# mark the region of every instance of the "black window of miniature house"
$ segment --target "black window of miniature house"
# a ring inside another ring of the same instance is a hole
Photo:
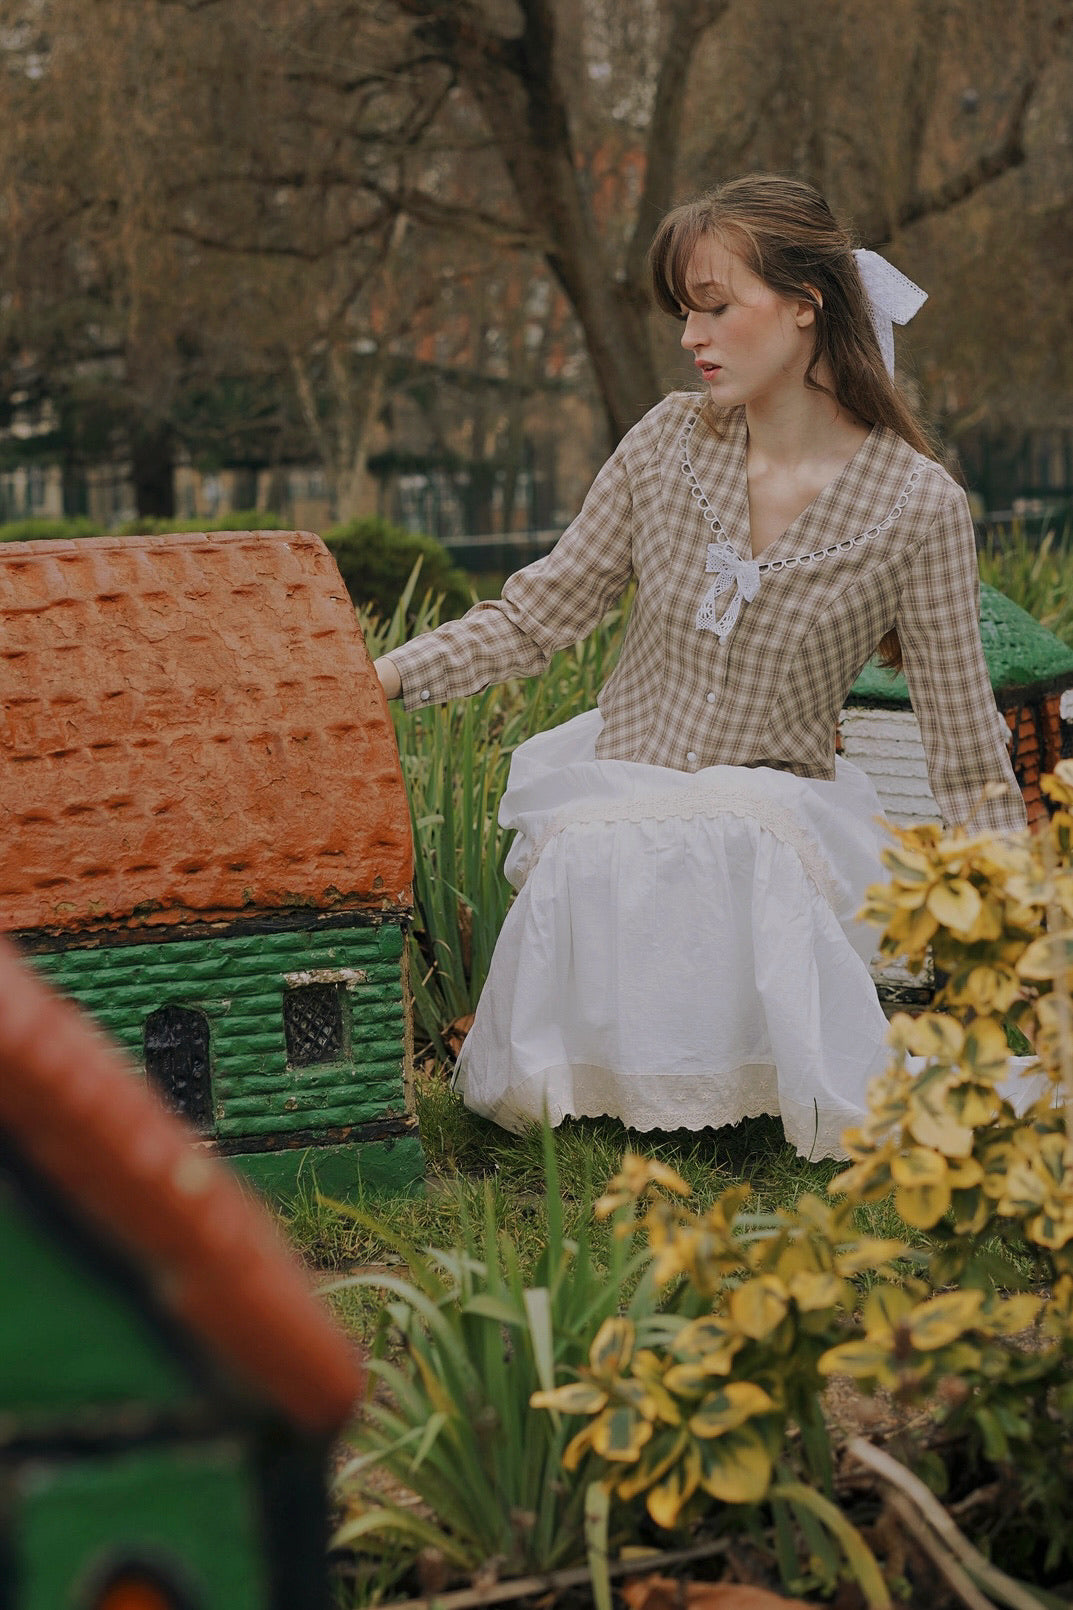
[[[211,1131],[213,1123],[209,1023],[201,1011],[168,1004],[154,1012],[146,1019],[144,1034],[144,1059],[147,1076],[170,1108],[184,1117],[200,1132]]]
[[[345,1057],[343,987],[333,984],[299,985],[286,989],[283,998],[283,1017],[288,1063],[292,1068],[330,1062]]]

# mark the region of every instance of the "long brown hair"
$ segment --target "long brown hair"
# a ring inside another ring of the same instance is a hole
[[[754,174],[731,180],[669,212],[661,222],[649,251],[654,296],[661,309],[681,320],[684,309],[705,310],[688,283],[689,268],[698,244],[714,236],[740,256],[750,270],[778,295],[810,303],[815,313],[813,353],[805,376],[806,386],[832,394],[840,406],[868,425],[888,426],[919,452],[936,459],[936,445],[886,369],[853,250],[855,242],[816,189],[802,180],[775,174]],[[896,632],[891,630],[878,645],[882,662],[900,670],[901,653]],[[822,363],[833,378],[833,391],[815,377]],[[720,409],[705,408],[715,429],[720,429]]]

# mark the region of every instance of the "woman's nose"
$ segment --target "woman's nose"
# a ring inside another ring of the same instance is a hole
[[[703,338],[699,329],[699,320],[694,310],[689,310],[686,315],[681,341],[683,348],[687,350],[692,350],[700,344]]]

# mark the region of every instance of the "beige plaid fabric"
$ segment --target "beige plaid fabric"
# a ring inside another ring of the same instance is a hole
[[[626,436],[598,475],[580,513],[550,554],[507,579],[500,597],[392,652],[408,709],[467,695],[506,677],[538,675],[555,650],[583,638],[635,577],[637,590],[618,664],[598,697],[604,723],[597,754],[691,771],[718,764],[775,767],[813,778],[833,777],[836,720],[857,674],[891,625],[899,629],[913,705],[921,725],[931,786],[947,823],[1014,831],[1026,821],[981,648],[978,621],[978,574],[973,531],[965,496],[945,471],[884,427],[876,427],[845,469],[760,557],[759,585],[725,638],[697,626],[698,610],[715,582],[706,569],[709,544],[727,541],[742,560],[750,559],[744,411],[721,438],[696,416],[702,399],[692,393],[672,393]],[[730,581],[713,608],[719,620],[734,599],[736,583]],[[985,784],[1006,784],[1003,796],[981,803]]]

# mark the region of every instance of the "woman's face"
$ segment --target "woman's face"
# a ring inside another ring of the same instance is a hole
[[[687,285],[691,300],[703,305],[706,311],[685,308],[686,320],[680,343],[694,358],[700,375],[710,389],[711,399],[722,407],[772,401],[803,386],[804,375],[812,354],[814,313],[809,303],[791,301],[774,292],[748,268],[742,258],[713,236],[699,243],[688,268]]]

